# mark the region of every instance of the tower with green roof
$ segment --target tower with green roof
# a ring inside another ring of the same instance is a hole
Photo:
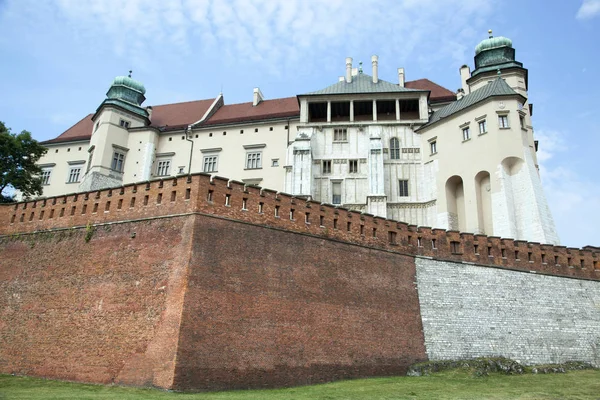
[[[112,82],[106,94],[106,98],[101,103],[92,117],[93,125],[90,143],[88,150],[88,160],[85,174],[79,186],[79,190],[93,190],[122,184],[127,160],[128,147],[130,130],[148,126],[150,122],[150,109],[142,106],[145,99],[145,88],[143,84],[131,77],[131,70],[128,76],[117,76]]]

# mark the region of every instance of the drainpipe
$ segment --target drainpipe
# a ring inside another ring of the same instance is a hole
[[[193,153],[194,143],[189,137],[191,135],[192,131],[192,127],[190,124],[186,129],[185,134],[186,132],[186,141],[189,141],[191,144],[189,161],[188,168],[188,175],[191,175],[191,166]]]

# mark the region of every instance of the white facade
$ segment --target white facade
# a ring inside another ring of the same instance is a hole
[[[322,90],[287,99],[264,100],[260,90],[254,89],[252,102],[225,106],[222,96],[194,103],[143,108],[144,88],[140,83],[124,77],[117,78],[104,101],[88,122],[83,121],[47,145],[51,151],[39,162],[45,167],[48,178],[43,195],[49,196],[202,171],[380,216],[413,224],[554,244],[559,242],[539,178],[527,86],[527,70],[516,60],[510,39],[490,37],[477,47],[473,74],[466,65],[460,68],[461,88],[456,96],[433,83],[405,82],[405,70],[399,67],[397,84],[379,79],[377,56],[372,57],[372,74],[368,75],[352,67],[352,58],[347,58],[345,75],[336,83]],[[81,138],[90,130],[88,139]]]

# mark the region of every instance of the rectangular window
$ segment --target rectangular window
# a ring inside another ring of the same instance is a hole
[[[158,161],[157,166],[156,175],[159,176],[167,176],[169,175],[170,167],[170,160],[160,160],[162,161]]]
[[[430,148],[431,154],[436,154],[437,152],[437,143],[436,141],[432,141],[431,143],[430,141]]]
[[[347,141],[347,129],[345,128],[336,128],[338,129],[334,129],[334,141],[343,142]]]
[[[113,157],[111,168],[116,171],[121,172],[123,172],[124,162],[125,155],[121,152],[115,151]]]
[[[341,198],[341,182],[332,182],[332,204],[340,204],[342,203]]]
[[[409,196],[409,191],[408,180],[399,180],[398,193],[399,196],[401,197],[405,197]]]
[[[499,127],[502,128],[509,128],[508,117],[507,115],[499,115],[498,118]]]
[[[330,174],[332,169],[332,161],[330,160],[323,160],[322,163],[322,174]]]
[[[466,141],[470,139],[470,128],[468,127],[462,129],[463,137],[463,141]]]
[[[262,153],[260,152],[249,152],[251,153],[247,153],[246,165],[246,169],[261,169],[262,167]]]
[[[79,182],[79,179],[81,171],[81,167],[72,167],[74,168],[70,168],[68,179],[68,183],[74,183]]]
[[[487,133],[487,127],[486,120],[482,120],[481,122],[480,120],[478,124],[479,128],[479,134],[482,134]]]
[[[522,115],[520,115],[519,118],[520,122],[520,126],[522,129],[526,129],[525,121],[525,117]]]
[[[217,166],[218,156],[205,156],[203,162],[203,172],[217,172]]]
[[[130,127],[130,122],[122,119],[120,121],[120,126],[126,129]]]
[[[48,185],[50,184],[50,180],[52,169],[50,168],[45,168],[44,170],[43,168],[41,175],[42,185]]]
[[[349,160],[349,173],[358,173],[358,160]]]
[[[279,159],[272,159],[272,167],[278,167],[279,165]]]

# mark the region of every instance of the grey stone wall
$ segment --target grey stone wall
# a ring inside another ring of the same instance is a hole
[[[546,276],[459,263],[445,262],[416,258],[418,291],[427,353],[430,360],[470,358],[484,356],[505,356],[525,364],[559,363],[571,360],[590,362],[600,367],[600,282]]]

